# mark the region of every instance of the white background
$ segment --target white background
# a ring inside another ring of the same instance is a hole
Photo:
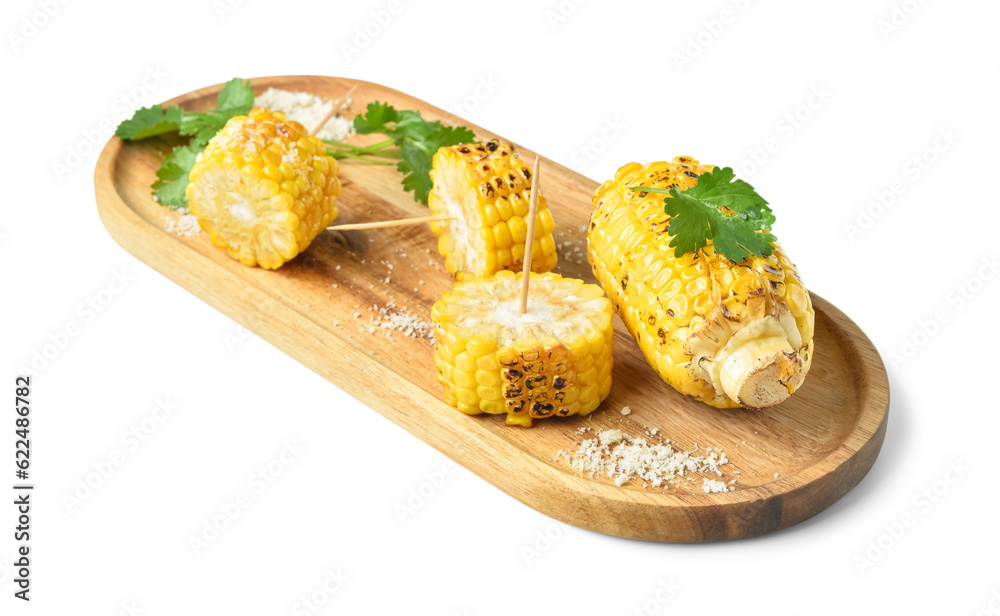
[[[0,220],[3,381],[11,398],[15,370],[70,324],[80,331],[34,379],[32,603],[13,600],[13,506],[0,506],[0,614],[331,614],[692,613],[841,614],[849,610],[970,615],[1000,609],[996,487],[991,467],[998,428],[996,309],[1000,284],[980,260],[997,258],[998,72],[996,3],[893,0],[826,2],[503,2],[284,2],[281,12],[263,0],[220,2],[65,1],[46,19],[42,1],[5,2],[2,24],[3,214]],[[557,524],[459,468],[403,523],[393,509],[449,462],[443,456],[255,336],[226,346],[237,325],[130,256],[113,242],[97,218],[91,180],[97,149],[85,146],[88,133],[103,145],[129,103],[122,101],[151,72],[165,75],[139,101],[146,105],[237,76],[328,74],[378,81],[451,110],[600,181],[624,163],[685,155],[734,167],[770,200],[779,218],[775,230],[812,289],[837,304],[869,334],[887,362],[892,390],[890,423],[883,451],[871,474],[843,500],[806,523],[762,538],[709,545],[668,545],[624,540]],[[188,541],[243,490],[252,502],[217,540],[196,556]],[[286,439],[306,448],[262,494],[249,477],[279,455]],[[116,451],[124,461],[76,508],[64,499]],[[134,452],[121,434],[153,416],[158,398],[177,407]],[[3,412],[0,485],[13,483],[13,412]],[[98,315],[79,308],[123,270],[131,280]],[[295,605],[340,569],[341,581],[319,613]],[[889,208],[869,204],[895,183],[899,193]],[[496,82],[492,92],[475,99],[481,80]],[[937,489],[936,503],[914,495]]]

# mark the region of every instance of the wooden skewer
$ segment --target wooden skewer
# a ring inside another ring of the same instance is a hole
[[[528,217],[524,256],[522,266],[522,283],[520,297],[520,314],[526,314],[529,291],[529,284],[532,260],[537,204],[540,188],[539,167],[540,161],[537,155],[534,165]]]
[[[346,224],[327,227],[328,231],[337,231],[367,229],[391,227],[429,223],[441,221],[455,220],[454,216],[441,215],[436,216],[402,219],[375,222]]]
[[[331,109],[316,125],[310,132],[310,135],[316,135],[337,112],[345,101],[347,100],[356,89],[358,85],[353,85],[346,94],[339,99],[335,101]]]

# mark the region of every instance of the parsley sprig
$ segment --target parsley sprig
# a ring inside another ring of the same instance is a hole
[[[775,218],[767,203],[748,182],[736,178],[732,168],[725,167],[700,175],[695,186],[682,190],[675,186],[669,189],[635,186],[628,190],[666,194],[663,211],[670,216],[668,231],[672,237],[669,243],[676,257],[699,250],[711,239],[715,251],[736,262],[743,262],[749,255],[766,256],[772,254],[775,236],[769,233]]]

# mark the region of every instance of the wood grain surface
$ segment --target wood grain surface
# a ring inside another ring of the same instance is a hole
[[[872,343],[848,317],[813,292],[816,315],[816,353],[805,385],[783,404],[765,411],[719,410],[676,394],[648,365],[617,316],[612,395],[591,416],[537,420],[534,428],[505,427],[502,416],[466,416],[444,403],[434,375],[432,347],[428,339],[368,330],[374,306],[409,312],[428,322],[431,304],[454,284],[436,250],[436,238],[426,225],[324,233],[303,254],[276,271],[244,267],[210,244],[205,233],[183,238],[165,229],[179,215],[151,201],[149,188],[162,158],[174,143],[157,137],[128,145],[113,137],[97,162],[95,185],[99,214],[108,231],[127,251],[383,415],[526,505],[566,523],[616,536],[669,542],[700,542],[757,536],[801,522],[837,501],[865,476],[879,453],[886,431],[889,394],[885,369]],[[731,460],[722,481],[736,480],[734,492],[707,494],[701,490],[701,476],[691,476],[690,486],[645,489],[637,479],[616,488],[612,479],[578,473],[556,452],[575,449],[584,437],[576,433],[584,425],[596,430],[618,428],[636,436],[653,427],[683,450],[721,448]],[[595,282],[585,258],[585,232],[597,183],[543,157],[543,189],[557,226],[560,260],[555,272]],[[428,215],[428,210],[403,191],[395,168],[343,161],[339,224]],[[357,84],[349,114],[360,113],[369,100],[388,101],[398,108],[419,109],[426,118],[470,126],[481,140],[497,136],[417,99],[374,83],[329,77],[291,76],[253,79],[255,92],[272,87],[307,91],[333,100]],[[211,108],[221,84],[168,101],[193,109]],[[530,162],[536,153],[518,147],[521,157]],[[805,272],[806,284],[822,287]],[[626,404],[633,411],[626,417],[619,412]],[[366,143],[375,139],[356,137],[351,142]],[[680,152],[663,152],[667,161]]]

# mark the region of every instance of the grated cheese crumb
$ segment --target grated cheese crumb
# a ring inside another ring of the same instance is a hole
[[[178,236],[187,237],[195,237],[199,235],[201,231],[197,218],[193,215],[189,214],[187,209],[182,209],[180,217],[175,219],[171,214],[164,212],[165,224],[165,228],[168,232]]]
[[[723,493],[732,490],[724,482],[705,478],[702,483],[702,488],[705,493]]]
[[[729,461],[724,452],[716,448],[702,456],[693,455],[694,451],[683,451],[674,449],[665,438],[653,443],[642,437],[634,437],[617,428],[598,431],[595,438],[587,439],[580,443],[577,450],[571,453],[561,451],[556,454],[569,461],[573,468],[588,473],[592,476],[603,475],[613,480],[618,487],[635,478],[640,479],[644,483],[658,488],[667,483],[677,485],[679,481],[691,481],[684,475],[696,473],[712,474],[723,477],[722,467],[728,465]],[[734,490],[722,481],[704,477],[702,488],[705,492],[722,492]],[[586,430],[580,427],[576,434],[583,434]]]
[[[628,416],[631,412],[631,411],[630,407],[626,405],[622,408],[620,412],[623,416]]]
[[[332,108],[333,101],[300,91],[290,91],[271,88],[256,97],[255,104],[285,113],[287,119],[303,124],[307,130],[312,130]],[[341,115],[337,114],[330,118],[316,136],[322,139],[340,141],[355,134],[353,121]],[[348,108],[352,100],[349,98],[341,104],[341,109]]]

